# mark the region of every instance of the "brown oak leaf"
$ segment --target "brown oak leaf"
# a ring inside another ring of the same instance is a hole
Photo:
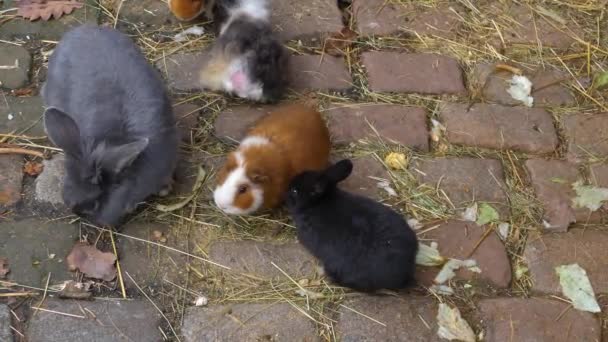
[[[31,161],[27,161],[24,166],[24,173],[31,176],[36,176],[40,174],[43,170],[43,164],[41,163]]]
[[[66,259],[69,270],[72,271],[79,270],[90,278],[102,279],[108,281],[114,280],[117,274],[115,265],[116,257],[113,253],[99,251],[96,247],[83,242],[79,242],[74,245],[72,250]]]
[[[0,257],[0,279],[3,279],[10,271],[10,269],[8,263],[8,259]]]
[[[74,280],[68,280],[70,281],[65,281],[62,288],[58,294],[59,298],[66,299],[89,299],[92,297],[91,286],[94,282],[86,282],[82,283],[73,281]]]
[[[52,17],[58,19],[65,14],[70,14],[75,8],[81,8],[84,4],[76,0],[18,0],[18,8],[17,15],[29,20],[32,21],[39,19],[47,21]]]
[[[323,51],[329,55],[338,57],[346,54],[346,48],[353,44],[358,35],[352,30],[346,27],[344,27],[340,32],[336,32],[331,34],[327,39],[326,37]]]

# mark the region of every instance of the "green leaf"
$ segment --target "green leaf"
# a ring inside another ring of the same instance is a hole
[[[596,211],[602,206],[602,202],[608,200],[608,188],[601,188],[588,185],[582,185],[582,182],[578,181],[572,185],[577,195],[577,197],[573,199],[573,203],[575,207],[580,208],[587,208],[592,211]]]
[[[595,75],[593,84],[594,86],[597,90],[601,90],[607,87],[608,85],[608,71],[604,71]]]
[[[481,226],[491,222],[495,222],[499,220],[499,215],[498,213],[493,207],[486,203],[481,203],[479,207],[479,214],[476,223]]]
[[[590,282],[587,276],[586,271],[577,264],[572,264],[570,265],[563,265],[555,268],[557,274],[558,274],[561,287],[565,296],[572,300],[572,305],[578,310],[591,312],[595,313],[602,312],[596,300],[595,295]]]

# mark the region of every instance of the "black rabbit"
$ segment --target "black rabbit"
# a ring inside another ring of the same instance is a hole
[[[286,202],[297,228],[299,241],[315,256],[322,261],[326,274],[337,284],[367,293],[382,289],[394,290],[404,288],[414,284],[415,260],[418,249],[418,244],[416,235],[401,215],[386,206],[371,199],[338,189],[337,184],[348,177],[352,171],[353,166],[351,161],[346,159],[334,164],[322,172],[308,171],[300,174],[291,182]]]
[[[50,58],[47,79],[42,92],[47,109],[44,114],[45,129],[51,141],[66,153],[66,174],[63,192],[64,202],[77,214],[83,216],[100,225],[117,225],[125,215],[152,194],[166,194],[171,185],[178,152],[178,134],[171,104],[160,76],[149,64],[130,38],[113,29],[86,25],[73,29],[64,35]]]

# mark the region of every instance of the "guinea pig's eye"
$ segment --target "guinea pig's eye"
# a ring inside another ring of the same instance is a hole
[[[291,192],[293,195],[297,195],[298,194],[298,190],[294,188],[294,189],[291,190]]]
[[[238,192],[239,194],[243,194],[248,190],[248,186],[244,184],[243,184],[238,187]]]

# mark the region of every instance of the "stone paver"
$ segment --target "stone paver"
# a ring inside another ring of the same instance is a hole
[[[340,144],[354,142],[367,137],[376,138],[380,136],[383,140],[392,141],[422,151],[429,151],[429,139],[426,112],[423,108],[392,105],[354,104],[350,105],[334,104],[329,110],[325,111],[328,121],[333,143]]]
[[[222,265],[230,267],[232,272],[245,273],[267,278],[284,277],[283,273],[270,263],[273,262],[289,275],[297,279],[303,277],[309,276],[314,276],[316,261],[300,244],[294,243],[277,244],[251,241],[217,241],[211,245],[209,251],[210,259]]]
[[[231,142],[240,141],[245,136],[247,131],[254,123],[265,115],[273,111],[277,107],[270,105],[265,106],[247,105],[229,108],[219,114],[214,123],[214,130],[217,137],[227,142]]]
[[[339,309],[337,322],[335,329],[341,341],[442,341],[437,335],[437,325],[436,321],[437,309],[437,303],[432,299],[412,296],[400,297],[379,297],[365,296],[343,303],[348,307],[385,324],[386,327],[343,307]]]
[[[516,66],[524,71],[524,75],[528,77],[532,84],[532,90],[531,95],[534,99],[533,104],[534,107],[552,106],[575,105],[576,100],[573,94],[564,84],[570,78],[565,74],[555,70],[544,70],[540,68],[536,70],[530,70],[520,65]],[[505,105],[522,105],[521,101],[516,100],[509,94],[507,90],[510,86],[509,82],[513,75],[510,71],[496,70],[495,64],[481,63],[474,67],[471,80],[471,85],[481,91],[481,94],[484,100],[499,103]]]
[[[24,86],[28,80],[28,75],[31,65],[31,57],[28,51],[24,48],[20,46],[17,46],[4,43],[0,43],[0,65],[7,68],[5,68],[0,69],[0,86],[7,88],[14,89]],[[13,68],[8,68],[12,66]]]
[[[507,197],[503,190],[507,188],[504,182],[504,173],[500,161],[492,159],[458,158],[437,158],[420,161],[416,163],[414,173],[418,175],[419,182],[435,187],[439,184],[439,189],[444,191],[454,205],[461,208],[469,204],[473,201],[489,203],[499,212],[501,219],[505,219],[510,215],[507,205]]]
[[[287,302],[278,304],[238,304],[227,306],[218,306],[207,308],[200,308],[192,307],[187,309],[181,331],[184,342],[213,341],[245,341],[249,342],[260,341],[311,342],[320,340],[316,332],[315,324]]]
[[[122,27],[129,28],[124,22],[135,25],[142,27],[146,27],[150,26],[154,27],[161,26],[164,24],[175,24],[179,22],[172,14],[166,3],[152,0],[125,1],[121,0],[113,0],[113,6],[116,11],[120,5],[119,19],[124,23],[117,27],[122,28]]]
[[[11,342],[13,341],[13,336],[10,328],[11,322],[11,316],[10,311],[8,306],[4,304],[0,304],[0,341]]]
[[[570,47],[575,41],[574,36],[582,37],[584,35],[582,31],[574,25],[570,25],[568,29],[563,25],[553,20],[549,22],[540,15],[536,15],[529,6],[502,3],[495,0],[486,15],[502,16],[505,18],[513,18],[514,21],[510,20],[501,25],[501,33],[493,32],[494,44],[498,46],[502,45],[502,39],[509,46],[517,44],[521,44],[537,46],[540,43],[544,47],[551,47],[563,49]]]
[[[579,114],[566,117],[563,121],[563,125],[568,141],[568,158],[575,161],[596,158],[600,159],[608,155],[608,139],[598,137],[606,137],[608,133],[608,113],[596,114],[591,115]]]
[[[351,159],[353,166],[353,170],[350,176],[345,180],[339,184],[339,187],[345,190],[365,196],[378,199],[387,197],[387,193],[378,187],[378,183],[382,180],[387,180],[390,182],[390,176],[384,165],[373,156],[369,154],[368,156],[360,157]],[[343,159],[339,157],[332,157],[333,162]]]
[[[590,178],[593,185],[600,187],[608,187],[608,164],[598,164],[590,166]]]
[[[56,206],[64,206],[63,198],[62,196],[65,173],[64,164],[65,158],[63,154],[55,154],[52,159],[43,161],[43,172],[39,174],[35,182],[35,199],[40,202],[44,202],[52,204]]]
[[[209,59],[210,55],[208,50],[196,53],[184,53],[171,55],[161,59],[156,63],[156,67],[166,76],[168,87],[175,90],[184,91],[198,90],[201,88],[200,79],[200,74],[202,69]]]
[[[362,61],[367,71],[369,86],[372,91],[381,92],[397,92],[431,94],[462,94],[466,92],[464,85],[462,72],[457,60],[446,56],[422,53],[376,52],[364,52],[362,56]]]
[[[459,16],[453,12],[463,13],[462,8],[458,6],[448,6],[443,5],[433,8],[418,6],[411,4],[407,5],[379,0],[354,0],[352,6],[357,25],[357,30],[362,36],[377,35],[390,35],[401,31],[423,35],[434,35],[447,38],[455,35],[460,24]],[[453,11],[449,8],[451,7],[455,10]]]
[[[177,125],[183,142],[190,142],[191,138],[192,130],[196,128],[198,123],[198,117],[200,106],[192,104],[187,103],[185,104],[181,104],[174,107],[174,114],[177,120]]]
[[[591,213],[588,209],[582,208],[573,208],[572,199],[576,197],[576,194],[572,187],[573,183],[580,179],[576,165],[565,161],[553,160],[531,159],[524,163],[528,171],[537,197],[543,206],[544,210],[544,219],[550,226],[545,228],[552,231],[566,231],[569,225],[574,222],[593,223],[601,221],[602,216],[600,212]]]
[[[323,33],[338,32],[343,28],[342,20],[342,16],[335,0],[311,0],[307,1],[293,0],[273,0],[271,20],[274,26],[274,30],[282,40],[316,38],[320,37]]]
[[[20,201],[21,197],[23,174],[23,157],[20,155],[10,155],[0,155],[0,209],[13,206]]]
[[[467,104],[447,103],[442,106],[439,114],[447,130],[447,138],[449,142],[463,145],[497,149],[510,149],[533,153],[552,153],[557,146],[558,140],[551,116],[545,109],[521,107],[510,107],[488,104],[476,104],[471,107]]]
[[[599,320],[593,314],[572,309],[568,309],[569,304],[560,301],[538,298],[498,298],[481,300],[479,304],[480,313],[482,317],[485,330],[485,341],[545,341],[566,342],[575,340],[580,341],[600,341],[601,330]]]
[[[6,220],[0,221],[0,250],[9,260],[11,271],[8,275],[8,279],[20,284],[38,287],[44,287],[48,273],[52,274],[51,284],[59,283],[65,280],[72,279],[72,275],[67,269],[64,259],[70,251],[73,245],[78,239],[78,230],[77,226],[57,221],[49,222],[33,219],[27,219],[19,221],[12,221]]]
[[[14,38],[24,38],[28,40],[37,38],[56,41],[60,39],[64,32],[74,27],[84,24],[97,24],[100,11],[96,0],[85,0],[85,6],[79,9],[74,10],[71,15],[65,15],[58,19],[54,19],[47,21],[39,20],[32,22],[26,19],[15,18],[4,23],[0,24],[0,39],[11,40]],[[15,0],[7,0],[0,4],[0,10],[4,10],[17,7]]]
[[[55,313],[40,311],[31,317],[27,331],[28,341],[32,342],[53,341],[100,341],[104,342],[133,341],[163,341],[162,336],[158,327],[161,322],[161,317],[154,307],[146,300],[110,300],[82,301],[47,299],[41,308],[84,317],[79,319]]]
[[[505,288],[509,286],[512,275],[510,263],[505,247],[496,233],[490,233],[483,241],[470,257],[469,254],[483,237],[486,227],[481,227],[473,222],[457,221],[449,221],[438,228],[419,236],[427,245],[436,240],[441,256],[462,260],[470,258],[476,260],[481,271],[480,274],[467,271],[462,269],[457,271],[458,278],[465,279],[472,279],[476,278],[489,282],[496,287]],[[418,267],[418,275],[422,282],[427,279],[433,280],[440,268]]]
[[[608,251],[606,247],[608,240],[608,232],[599,230],[584,229],[572,229],[566,233],[553,233],[529,237],[524,253],[532,278],[534,291],[555,294],[562,293],[558,278],[555,272],[555,267],[562,265],[577,263],[585,269],[590,280],[595,293],[608,293],[608,275],[605,271],[608,266]]]
[[[30,136],[42,137],[46,135],[44,130],[42,118],[44,110],[42,98],[38,96],[34,97],[22,97],[4,96],[0,102],[0,133],[24,134]]]
[[[290,88],[298,92],[308,90],[319,90],[323,91],[330,90],[345,90],[352,87],[352,78],[343,59],[327,55],[300,55],[298,56],[291,56],[289,64],[290,72]]]

